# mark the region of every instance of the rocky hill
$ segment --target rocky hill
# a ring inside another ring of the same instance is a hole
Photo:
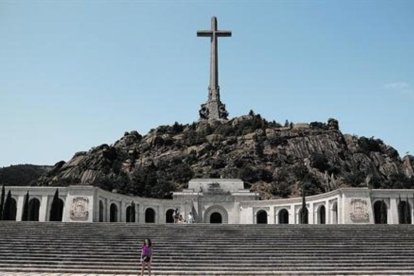
[[[185,125],[160,126],[143,136],[136,131],[126,132],[123,137],[111,145],[104,144],[93,148],[86,152],[77,152],[69,162],[62,161],[56,164],[52,170],[38,179],[38,185],[57,185],[88,184],[95,185],[107,190],[116,190],[121,193],[160,198],[169,198],[172,192],[186,187],[188,180],[194,177],[208,177],[241,178],[251,190],[259,192],[262,198],[288,197],[298,195],[303,184],[307,194],[315,194],[325,192],[346,186],[381,188],[414,188],[414,156],[406,156],[402,159],[395,149],[386,145],[379,139],[360,137],[341,133],[337,120],[329,119],[327,123],[294,124],[286,122],[283,126],[275,122],[269,122],[250,111],[248,115],[221,122],[217,121],[213,123],[201,122]]]

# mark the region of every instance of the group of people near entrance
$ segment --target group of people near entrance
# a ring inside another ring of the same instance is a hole
[[[190,213],[189,211],[188,217],[187,215],[187,220],[184,219],[182,213],[181,215],[179,211],[178,208],[174,210],[173,215],[172,213],[174,223],[178,224],[187,223],[194,223],[194,218],[191,211]]]

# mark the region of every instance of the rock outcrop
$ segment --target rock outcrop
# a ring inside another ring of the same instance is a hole
[[[125,133],[123,137],[112,145],[102,145],[85,152],[76,153],[72,159],[65,163],[60,161],[46,176],[39,178],[38,185],[58,185],[89,184],[123,193],[162,198],[171,196],[171,192],[184,188],[189,180],[194,177],[210,177],[241,178],[251,190],[259,192],[263,198],[286,197],[298,195],[303,184],[307,194],[323,193],[343,186],[356,186],[378,188],[412,188],[414,184],[414,156],[407,156],[401,158],[396,150],[377,139],[342,134],[337,120],[329,119],[327,123],[314,122],[309,124],[300,124],[286,123],[284,127],[275,122],[269,122],[254,113],[227,121],[201,122],[186,125],[160,126],[144,136],[135,131]]]

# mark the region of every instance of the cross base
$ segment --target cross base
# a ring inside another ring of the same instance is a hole
[[[224,104],[218,100],[211,100],[206,103],[201,105],[201,108],[199,112],[200,116],[200,120],[209,120],[207,121],[216,120],[227,120],[228,114]]]

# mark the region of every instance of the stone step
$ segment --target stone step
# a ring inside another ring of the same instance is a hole
[[[391,274],[408,275],[414,270],[414,227],[406,225],[379,226],[373,225],[342,225],[338,226],[286,225],[148,225],[117,223],[78,223],[0,222],[0,272],[33,272],[92,273],[113,273],[136,274],[139,268],[140,247],[143,239],[149,236],[154,242],[154,254],[153,269],[156,275],[261,275],[282,275],[282,271],[292,274],[306,272],[329,275],[341,271],[345,274],[359,274],[365,271],[367,275]]]

